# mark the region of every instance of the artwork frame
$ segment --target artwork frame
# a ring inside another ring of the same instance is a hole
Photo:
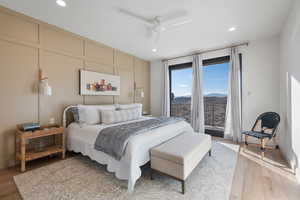
[[[81,69],[79,73],[80,73],[80,92],[79,92],[81,96],[97,96],[101,95],[108,96],[116,96],[120,95],[120,76],[118,76],[110,74],[100,73],[98,72]]]

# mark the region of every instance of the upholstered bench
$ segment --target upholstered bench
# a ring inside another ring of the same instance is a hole
[[[182,193],[185,194],[185,182],[186,180],[193,170],[208,152],[211,157],[211,146],[212,148],[211,136],[203,134],[197,133],[184,133],[162,144],[151,149],[151,179],[153,179],[153,172],[156,171],[162,174],[170,176],[182,182]]]

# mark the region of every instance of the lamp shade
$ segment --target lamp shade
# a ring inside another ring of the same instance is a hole
[[[144,92],[143,88],[136,88],[135,91],[135,97],[138,98],[144,98],[145,95]]]
[[[48,80],[46,79],[47,80],[42,80],[40,83],[40,94],[46,96],[52,96],[52,89],[50,85],[48,84]]]

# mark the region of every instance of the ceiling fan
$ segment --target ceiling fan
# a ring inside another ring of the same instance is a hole
[[[158,41],[161,33],[167,30],[169,30],[180,26],[189,23],[193,21],[191,19],[187,17],[187,12],[183,10],[180,10],[169,13],[167,15],[161,16],[156,16],[152,18],[148,18],[132,12],[131,11],[120,8],[119,11],[121,13],[137,20],[138,20],[146,25],[149,31],[150,35],[151,36],[155,36],[155,39],[157,43]]]

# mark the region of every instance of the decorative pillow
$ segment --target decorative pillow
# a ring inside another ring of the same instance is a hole
[[[102,110],[103,111],[110,110],[111,111],[115,111],[116,110],[116,106],[114,105],[100,105],[102,106],[97,106],[98,109],[100,113],[99,112],[100,118],[100,123],[103,123],[101,115]]]
[[[129,109],[138,108],[142,108],[143,105],[138,103],[133,103],[135,104],[116,104],[116,107],[121,110]]]
[[[72,107],[70,110],[70,111],[72,114],[75,122],[81,124],[87,123],[86,122],[86,115],[85,110],[78,107]]]
[[[117,110],[122,110],[135,109],[139,109],[140,115],[142,116],[143,109],[143,105],[138,103],[133,103],[135,104],[116,104]]]
[[[99,110],[95,108],[91,107],[84,107],[83,109],[85,110],[86,116],[86,123],[90,125],[99,124],[101,123]]]
[[[141,113],[139,108],[131,108],[133,109],[119,110],[111,111],[113,110],[107,110],[101,111],[101,115],[102,121],[104,124],[110,124],[127,121],[138,119],[141,117]]]
[[[101,116],[101,112],[105,110],[109,110],[113,111],[117,108],[113,105],[81,105],[80,107],[79,105],[79,110],[84,110],[85,116],[85,120],[86,124],[92,125],[97,124],[98,124],[102,123]]]

